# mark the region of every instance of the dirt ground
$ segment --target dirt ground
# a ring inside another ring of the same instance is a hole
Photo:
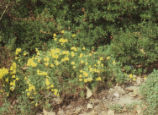
[[[106,89],[104,90],[98,94],[93,95],[90,89],[87,88],[87,96],[86,100],[80,99],[76,101],[73,101],[68,105],[63,106],[58,109],[58,111],[54,112],[53,111],[49,112],[45,110],[44,109],[42,113],[37,113],[37,115],[143,115],[143,107],[144,109],[142,102],[143,97],[140,94],[139,89],[140,85],[144,82],[144,78],[140,77],[137,77],[136,81],[131,83],[131,85],[125,86],[121,86],[117,85],[109,89]]]

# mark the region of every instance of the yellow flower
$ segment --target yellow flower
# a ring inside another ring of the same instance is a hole
[[[82,79],[79,79],[79,81],[82,81]]]
[[[134,76],[133,81],[136,81],[136,78]]]
[[[73,65],[76,63],[73,61],[70,63]]]
[[[63,38],[60,38],[59,41],[62,45],[63,44],[67,42],[68,42],[68,40]]]
[[[46,72],[40,71],[38,68],[37,73],[37,75],[46,76],[49,74]]]
[[[102,61],[103,59],[103,57],[100,57],[99,60]]]
[[[15,54],[17,55],[21,52],[21,48],[17,48]]]
[[[71,50],[76,51],[77,51],[77,48],[75,47],[71,47]]]
[[[23,56],[25,56],[29,53],[25,51],[24,51],[23,54]]]
[[[79,57],[82,58],[83,56],[82,52]]]
[[[61,62],[68,61],[69,61],[69,57],[65,56],[67,57],[64,57],[61,61]]]
[[[8,84],[9,79],[7,78],[5,80]]]
[[[38,49],[39,48],[35,48],[36,54],[39,55],[40,55],[40,53]]]
[[[57,59],[58,59],[59,56],[57,55],[52,55],[52,58]]]
[[[32,59],[31,57],[29,60],[28,58],[27,65],[28,66],[36,67],[37,65],[34,61],[33,57]]]
[[[57,41],[57,38],[54,38],[54,41]]]
[[[13,86],[9,88],[11,89],[9,90],[14,91],[15,87]]]
[[[54,32],[53,37],[56,37],[56,33],[55,34]]]
[[[131,74],[129,74],[129,78],[131,78],[132,80],[133,76],[132,74]]]
[[[76,38],[76,34],[72,34],[73,39],[75,36]]]
[[[30,96],[30,92],[27,92],[27,96],[29,97]]]
[[[51,64],[50,67],[54,67],[54,64]]]
[[[110,56],[106,57],[107,60],[111,59],[110,58]]]
[[[82,75],[80,73],[79,78],[82,78]]]
[[[71,56],[74,57],[75,55],[75,53],[73,52],[71,52]]]
[[[35,107],[39,106],[38,105],[38,103],[35,103]]]
[[[55,86],[53,84],[49,87],[53,88]]]
[[[6,68],[1,68],[0,71],[0,80],[6,75],[8,74],[8,69]]]
[[[16,77],[16,81],[20,80],[18,79],[20,78]]]
[[[97,81],[101,81],[101,77],[97,77],[96,80]]]
[[[13,80],[15,77],[16,79],[15,75],[12,75]]]
[[[114,66],[116,63],[114,59],[112,63],[113,63]]]
[[[44,63],[45,66],[48,67],[49,63]]]
[[[54,89],[54,95],[58,96],[59,94],[58,95],[58,90],[56,89]]]
[[[59,63],[56,59],[55,61],[55,65],[58,66],[59,64]]]
[[[93,80],[90,76],[88,79],[87,77],[87,81],[90,82]]]
[[[43,60],[46,62],[50,61],[49,60],[49,57],[45,57]]]
[[[83,47],[82,50],[85,50],[85,47]]]
[[[61,33],[64,34],[64,30],[62,30]]]
[[[82,60],[79,62],[82,64],[85,62]]]
[[[62,54],[67,55],[69,54],[69,51],[63,51]]]
[[[10,86],[15,86],[15,80],[14,80],[10,82]]]
[[[84,79],[84,82],[87,83],[89,81],[86,79]]]
[[[49,80],[48,79],[47,77],[45,80],[46,87],[47,86],[51,85],[50,84]]]
[[[29,92],[34,91],[35,91],[35,86],[31,84],[29,84],[28,92],[29,90]]]
[[[83,72],[83,75],[86,77],[88,77],[88,73],[87,72]]]
[[[17,63],[13,62],[10,68],[11,73],[10,71],[11,74],[16,74],[16,64]]]
[[[147,78],[147,76],[144,76],[145,81]]]

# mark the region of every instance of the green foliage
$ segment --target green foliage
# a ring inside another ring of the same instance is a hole
[[[157,0],[78,0],[56,0],[52,1],[48,0],[1,0],[0,11],[0,61],[1,78],[0,80],[4,95],[11,97],[18,94],[22,96],[19,100],[25,100],[32,103],[28,106],[24,104],[24,106],[19,105],[17,108],[20,113],[27,113],[25,109],[29,111],[37,106],[42,108],[49,104],[50,98],[52,99],[57,96],[72,95],[80,95],[84,96],[85,87],[89,87],[93,89],[100,87],[104,87],[108,84],[119,83],[125,82],[129,79],[127,74],[122,72],[123,71],[128,73],[145,73],[147,68],[158,60],[158,28],[157,24],[158,10],[158,4]],[[11,51],[15,51],[15,60],[12,61]],[[131,74],[129,74],[131,79],[137,79]],[[5,69],[5,73],[1,71]]]
[[[145,73],[145,69],[151,64],[156,61],[157,61],[158,57],[157,55],[158,53],[158,42],[157,38],[158,34],[157,35],[158,29],[156,24],[148,23],[141,23],[143,24],[138,24],[138,26],[129,27],[131,28],[124,31],[122,29],[119,34],[114,35],[114,39],[112,42],[111,47],[111,51],[117,59],[118,60],[123,63],[124,67],[126,65],[130,67],[129,71],[135,68],[142,68],[144,69],[141,73],[144,71]]]
[[[144,113],[152,115],[154,115],[158,113],[158,108],[157,110],[158,104],[158,85],[157,87],[158,81],[158,70],[156,70],[152,72],[148,77],[146,81],[141,87],[141,92],[144,97],[144,101],[146,106],[146,109]]]

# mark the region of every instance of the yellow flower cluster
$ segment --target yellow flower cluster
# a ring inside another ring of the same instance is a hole
[[[37,65],[38,64],[34,62],[34,58],[29,58],[27,62],[27,66],[36,67]]]
[[[1,68],[0,71],[0,80],[6,75],[8,74],[8,69],[6,68]]]
[[[21,48],[17,48],[15,52],[16,56],[17,55],[21,52]]]
[[[27,95],[28,97],[32,97],[33,94],[36,94],[36,89],[34,85],[32,85],[29,81],[28,83],[28,89],[26,89]]]
[[[15,73],[16,75],[16,64],[17,63],[13,62],[10,68],[10,73],[14,75]]]
[[[79,50],[75,47],[71,47],[72,52],[73,51],[76,51]]]
[[[38,68],[37,73],[37,75],[44,76],[48,76],[48,73],[46,72],[40,71]]]
[[[136,81],[136,76],[135,76],[132,74],[127,75],[130,76],[128,77],[134,81]]]
[[[50,61],[49,57],[46,57],[42,60],[44,60],[44,64],[47,68],[49,64],[49,59]]]
[[[93,80],[91,76],[89,76],[89,73],[85,71],[81,70],[80,69],[79,81],[84,81],[85,83],[90,82]]]
[[[14,90],[16,85],[16,81],[20,80],[19,79],[16,75],[16,68],[17,70],[16,64],[17,63],[13,62],[10,68],[10,73],[12,77],[11,76],[12,80],[10,82],[10,90],[13,91]],[[5,81],[8,82],[8,78],[6,78]]]
[[[61,38],[60,37],[59,42],[62,46],[63,44],[68,42],[68,40],[63,38]]]

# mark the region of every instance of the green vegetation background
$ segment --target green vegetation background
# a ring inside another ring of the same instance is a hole
[[[19,100],[31,100],[22,94],[24,89],[25,91],[28,85],[28,90],[33,90],[38,87],[43,88],[42,90],[38,89],[36,97],[33,102],[35,103],[41,100],[43,101],[39,104],[40,109],[42,104],[48,105],[49,97],[43,99],[39,95],[44,92],[44,83],[42,84],[43,79],[40,79],[41,84],[37,84],[35,81],[32,83],[25,83],[25,75],[32,77],[27,78],[32,81],[32,79],[39,76],[34,76],[34,74],[37,69],[31,67],[27,68],[29,66],[28,61],[32,61],[30,65],[36,60],[35,57],[39,57],[44,60],[48,60],[49,55],[52,50],[59,51],[55,48],[59,48],[61,52],[65,52],[66,53],[58,55],[58,62],[62,61],[63,55],[72,56],[72,52],[75,52],[76,57],[71,57],[71,61],[73,60],[76,66],[72,66],[72,62],[64,62],[63,66],[56,67],[53,71],[48,73],[53,75],[55,77],[51,77],[51,80],[55,80],[55,84],[61,95],[71,95],[69,94],[63,94],[64,91],[67,91],[73,87],[76,87],[77,92],[84,96],[84,90],[88,87],[95,89],[101,89],[108,85],[111,86],[110,84],[127,82],[126,76],[129,74],[130,78],[134,80],[133,74],[146,74],[151,72],[157,68],[158,58],[158,4],[157,0],[51,0],[1,0],[0,7],[0,60],[1,76],[8,72],[3,68],[12,68],[7,76],[7,79],[3,78],[0,82],[4,85],[7,81],[13,85],[9,86],[0,86],[0,87],[5,88],[5,90],[9,96],[15,95],[17,94],[22,95]],[[92,79],[85,80],[83,84],[78,83],[72,76],[79,76],[79,72],[81,69],[84,75],[91,74],[92,78],[102,82],[98,86],[96,82],[86,83]],[[18,111],[24,112],[32,107],[32,105],[28,106],[20,106],[19,104]],[[45,62],[40,62],[44,65],[38,65],[38,69],[44,68]],[[14,78],[12,72],[16,69],[16,75],[20,78]],[[87,73],[89,68],[95,70],[91,73]],[[82,61],[81,57],[83,57],[85,62],[84,64],[80,64]],[[93,66],[98,64],[96,71]],[[16,88],[10,87],[14,85],[17,82]],[[70,83],[72,86],[64,88]],[[52,89],[54,94],[57,89]],[[70,51],[68,55],[65,51]],[[79,50],[74,51],[76,47]],[[54,74],[59,71],[61,71],[57,74]],[[66,76],[71,76],[70,79]],[[11,80],[16,79],[15,82]],[[15,67],[15,61],[17,66]],[[100,63],[103,66],[99,66]],[[44,95],[49,92],[45,92]]]

